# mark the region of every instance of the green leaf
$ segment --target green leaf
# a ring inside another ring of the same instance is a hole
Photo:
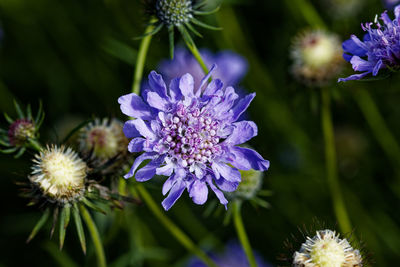
[[[27,243],[29,243],[35,236],[39,230],[40,230],[47,220],[49,218],[50,210],[51,209],[47,208],[40,219],[39,220],[33,229],[26,242]]]
[[[16,159],[17,159],[23,155],[26,150],[26,148],[25,147],[21,147],[18,152],[14,157]]]
[[[196,15],[210,15],[215,13],[219,11],[220,7],[221,6],[217,6],[217,7],[213,9],[208,11],[203,11],[195,10],[192,12]]]
[[[53,221],[50,233],[50,237],[51,239],[54,233],[55,227],[58,220],[59,211],[59,207],[57,207],[54,209],[53,216]]]
[[[195,24],[204,28],[211,30],[222,30],[222,28],[221,27],[217,27],[209,25],[200,21],[195,18],[192,18],[191,21]]]
[[[15,152],[18,148],[16,147],[11,148],[2,150],[0,148],[0,153],[7,154],[11,154]]]
[[[4,112],[4,114],[3,112],[4,116],[8,123],[12,124],[14,121],[8,114]]]
[[[70,207],[68,206],[64,206],[61,212],[60,218],[59,235],[59,249],[62,250],[65,238],[66,230],[70,220]]]
[[[82,201],[85,205],[92,209],[101,213],[106,214],[106,212],[102,209],[93,203],[88,200],[87,198],[83,198]]]
[[[189,29],[190,30],[196,35],[201,38],[204,37],[189,23],[185,23],[185,24]]]
[[[86,244],[84,231],[80,215],[79,210],[76,203],[74,203],[73,210],[73,215],[75,223],[77,229],[77,233],[80,241],[83,253],[86,254]]]
[[[39,100],[39,105],[37,114],[35,118],[35,124],[38,125],[38,123],[42,116],[43,111],[43,107],[42,102],[43,101]]]
[[[6,147],[12,147],[12,145],[6,141],[1,139],[0,140],[0,145],[2,145]]]
[[[164,24],[162,23],[161,23],[155,27],[154,30],[151,31],[140,36],[132,38],[134,39],[132,40],[139,40],[145,37],[150,35],[154,35],[158,33],[162,28]]]
[[[21,108],[16,100],[14,100],[14,105],[17,113],[20,119],[21,117],[21,119],[25,118],[25,116]]]
[[[27,118],[32,121],[33,120],[31,106],[29,103],[27,106]]]

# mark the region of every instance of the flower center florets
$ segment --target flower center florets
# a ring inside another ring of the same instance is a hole
[[[35,126],[32,121],[25,119],[18,119],[12,124],[11,125],[8,132],[9,140],[12,145],[21,146],[30,138],[33,138],[35,134]]]
[[[170,157],[170,160],[178,164],[184,168],[189,168],[189,171],[193,172],[196,164],[200,164],[202,165],[210,163],[215,156],[221,152],[221,148],[219,144],[220,140],[218,134],[220,127],[220,122],[216,120],[207,111],[202,111],[198,108],[188,108],[178,104],[178,108],[176,112],[171,114],[165,114],[165,118],[162,123],[161,138],[159,145],[160,148],[166,150]]]
[[[184,0],[158,0],[156,3],[157,16],[164,24],[178,26],[181,24],[189,22],[192,17],[192,1]]]

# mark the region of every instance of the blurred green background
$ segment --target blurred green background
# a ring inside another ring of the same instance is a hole
[[[272,165],[265,175],[263,188],[274,191],[273,196],[267,198],[271,205],[270,209],[256,209],[247,203],[243,208],[245,224],[253,247],[269,262],[278,265],[277,255],[285,251],[283,242],[298,231],[297,227],[311,225],[315,219],[333,228],[337,226],[325,177],[324,151],[320,119],[320,89],[304,87],[294,80],[289,73],[289,50],[292,38],[299,32],[311,27],[295,3],[308,3],[304,1],[284,1],[238,0],[224,2],[217,15],[206,17],[210,24],[218,24],[225,29],[221,32],[203,31],[204,38],[195,40],[199,47],[216,51],[231,49],[248,59],[250,67],[242,86],[258,94],[249,110],[251,118],[259,125],[259,135],[250,142]],[[143,3],[137,0],[71,1],[37,0],[0,0],[0,21],[3,32],[0,44],[0,110],[15,115],[12,103],[13,98],[24,104],[30,103],[36,108],[39,99],[43,100],[46,116],[42,132],[42,140],[59,140],[64,128],[78,123],[93,115],[101,117],[114,115],[124,120],[117,103],[118,96],[129,92],[138,43],[131,38],[141,35],[148,19],[143,11]],[[389,157],[374,134],[359,107],[354,90],[365,89],[369,91],[395,137],[400,138],[399,118],[400,82],[398,75],[385,80],[369,82],[351,82],[344,84],[332,83],[333,99],[332,110],[335,127],[339,174],[345,200],[356,236],[365,243],[365,247],[376,266],[397,266],[400,258],[400,219],[399,206],[400,162],[398,158]],[[64,250],[58,254],[55,240],[49,242],[49,231],[43,231],[29,244],[24,243],[40,214],[35,207],[26,207],[27,200],[18,197],[18,188],[13,182],[24,180],[29,171],[29,159],[33,156],[27,153],[18,161],[6,155],[0,155],[0,198],[1,208],[0,231],[0,266],[71,266],[70,259],[80,266],[95,266],[94,250],[89,248],[88,257],[83,257],[74,229],[69,229]],[[190,255],[169,235],[144,205],[139,207],[128,207],[126,214],[134,213],[130,224],[124,225],[113,237],[112,228],[118,223],[116,214],[96,216],[104,237],[108,262],[113,266],[167,266],[183,263]],[[207,247],[214,243],[214,237],[223,243],[236,237],[232,225],[223,226],[224,213],[204,217],[205,207],[194,205],[185,193],[168,215],[195,240]],[[363,8],[347,17],[340,16],[331,10],[332,4],[328,1],[311,1],[331,31],[337,32],[343,40],[353,33],[361,35],[360,22],[370,21],[384,9],[379,0],[362,0]],[[145,75],[157,66],[158,62],[168,56],[167,35],[164,31],[153,39],[145,68]],[[162,199],[159,185],[148,187],[158,202]],[[351,73],[348,65],[343,75]],[[3,118],[1,126],[8,125]]]

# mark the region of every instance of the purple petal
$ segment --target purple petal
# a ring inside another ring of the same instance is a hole
[[[203,96],[210,96],[214,95],[217,91],[222,89],[224,84],[223,83],[222,81],[218,79],[213,79],[206,88],[203,93]]]
[[[161,97],[158,93],[154,92],[148,92],[147,97],[147,101],[151,107],[155,108],[162,111],[167,111],[169,102],[164,98]]]
[[[136,120],[131,120],[125,123],[125,125],[129,123],[130,125],[134,126],[139,133],[143,136],[147,138],[152,140],[156,139],[156,135],[146,123],[141,119],[134,119]]]
[[[369,71],[373,69],[373,65],[370,62],[363,59],[358,56],[353,56],[350,61],[354,70],[357,71]]]
[[[226,206],[228,202],[226,198],[225,198],[223,193],[213,184],[212,180],[213,179],[209,176],[208,175],[207,182],[211,189],[216,195],[220,202],[222,204]]]
[[[247,95],[242,99],[232,108],[233,112],[233,116],[231,119],[231,121],[236,121],[240,116],[248,107],[254,98],[256,94],[254,93]]]
[[[255,136],[257,135],[258,131],[257,126],[254,122],[250,121],[239,121],[241,122],[233,123],[234,127],[233,131],[229,137],[223,142],[226,144],[233,145],[242,144],[249,140]]]
[[[193,98],[194,96],[194,81],[192,76],[188,73],[181,77],[179,83],[179,87],[183,96],[185,96],[185,98]]]
[[[156,174],[156,170],[161,164],[164,160],[165,156],[159,156],[151,161],[145,166],[138,170],[136,174],[135,175],[135,179],[140,182],[148,181],[149,180]]]
[[[360,56],[365,56],[367,51],[363,48],[359,46],[359,45],[355,43],[353,39],[349,39],[345,41],[344,41],[342,45],[344,51],[351,54],[356,55],[362,57]]]
[[[145,139],[143,138],[137,137],[139,138],[135,138],[130,141],[128,147],[128,151],[132,153],[134,152],[138,152],[143,151],[143,145],[145,141]]]
[[[136,118],[140,118],[144,120],[148,120],[151,119],[152,115],[150,107],[142,100],[142,98],[137,95],[133,93],[125,95],[124,95],[118,98],[118,103],[120,104],[120,108],[123,113],[128,116]]]
[[[178,180],[173,186],[168,196],[163,200],[162,205],[167,212],[175,203],[180,197],[185,189],[186,185],[184,184],[186,183],[181,180]]]
[[[199,205],[200,205],[204,204],[207,200],[208,194],[208,189],[206,183],[199,180],[196,180],[190,187],[189,192],[189,196],[192,198],[193,202]]]
[[[162,97],[167,98],[167,89],[164,81],[161,75],[154,71],[153,71],[149,74],[148,78],[149,80],[149,84],[152,90],[157,93]]]
[[[199,88],[197,89],[196,96],[199,97],[200,97],[202,90],[203,87],[208,81],[211,76],[212,72],[217,68],[216,64],[213,64],[208,73],[201,81]]]
[[[124,133],[127,138],[131,138],[140,137],[141,135],[138,130],[137,130],[135,125],[132,122],[134,121],[132,120],[124,123],[123,130]]]
[[[168,164],[162,167],[157,168],[156,173],[157,175],[170,176],[172,174],[174,167],[173,169],[173,164]]]
[[[218,187],[224,191],[228,192],[232,192],[236,190],[239,184],[239,182],[230,182],[224,179],[219,179],[215,181]]]
[[[382,60],[379,60],[376,64],[373,69],[372,75],[375,76],[377,75],[383,64]]]
[[[239,171],[237,169],[230,167],[227,165],[223,163],[221,163],[213,162],[211,166],[215,174],[217,179],[221,178],[219,177],[221,176],[227,180],[233,182],[240,182],[241,180],[241,175]]]
[[[181,100],[183,96],[180,90],[179,86],[180,82],[180,78],[175,78],[171,80],[169,88],[170,89],[169,93],[170,92],[171,99],[176,102],[177,101]]]
[[[162,191],[163,195],[167,194],[169,190],[170,190],[177,180],[184,178],[186,175],[186,171],[183,169],[176,169],[174,174],[167,179],[163,185]]]
[[[174,174],[168,178],[164,183],[162,189],[162,194],[165,195],[169,192],[172,187],[176,182],[177,180],[177,176]]]
[[[124,174],[124,178],[129,178],[133,176],[136,170],[143,161],[147,159],[153,159],[157,157],[157,154],[155,153],[148,153],[146,152],[137,157],[134,162],[129,172],[125,175]]]
[[[243,170],[249,170],[251,169],[263,171],[268,170],[269,166],[269,161],[262,158],[262,156],[255,151],[251,149],[240,147],[238,147],[234,146],[236,147],[231,147],[230,152],[234,155],[235,159],[229,159],[229,163],[236,167],[237,168]]]
[[[346,78],[340,78],[339,77],[338,82],[344,82],[352,80],[359,80],[363,78],[369,74],[370,73],[372,72],[363,72],[365,73],[355,74],[350,76]]]

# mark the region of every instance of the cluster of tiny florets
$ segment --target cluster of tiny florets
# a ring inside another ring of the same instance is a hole
[[[308,85],[320,86],[325,84],[340,72],[343,62],[341,44],[338,37],[334,34],[329,33],[317,30],[318,31],[311,31],[305,32],[296,37],[292,47],[291,56],[293,61],[292,70],[294,76],[300,81]]]
[[[85,191],[85,186],[87,166],[83,160],[79,158],[76,152],[69,148],[52,146],[42,150],[40,153],[35,155],[34,164],[32,168],[32,172],[29,178],[31,182],[39,188],[44,196],[51,200],[62,204],[72,202],[82,197]]]
[[[197,108],[191,109],[187,109],[181,104],[174,115],[170,114],[162,122],[163,128],[161,132],[163,136],[158,145],[160,150],[169,149],[169,155],[171,156],[171,160],[178,160],[181,166],[185,168],[189,168],[189,172],[195,172],[195,164],[206,164],[211,162],[214,156],[218,155],[221,149],[219,145],[220,139],[217,134],[219,129],[219,124],[218,120],[214,120],[209,114],[202,112]]]
[[[27,119],[18,119],[10,125],[10,127],[8,131],[9,143],[15,146],[20,146],[24,145],[27,140],[35,137],[35,130],[36,132],[35,126],[33,122]]]
[[[79,142],[80,150],[83,154],[91,153],[96,159],[105,160],[109,159],[117,155],[126,151],[125,146],[128,142],[127,138],[124,135],[122,130],[123,124],[119,121],[115,119],[96,119],[95,121],[89,124],[85,128],[81,130]]]
[[[158,0],[156,3],[156,15],[161,21],[167,25],[171,25],[178,26],[182,24],[188,23],[192,17],[192,1],[188,0]]]
[[[353,249],[353,248],[346,239],[340,239],[338,234],[334,231],[328,230],[323,230],[321,231],[317,231],[315,236],[313,238],[307,237],[306,242],[302,244],[300,251],[294,253],[293,258],[293,266],[296,267],[362,267],[362,259],[358,250]]]

